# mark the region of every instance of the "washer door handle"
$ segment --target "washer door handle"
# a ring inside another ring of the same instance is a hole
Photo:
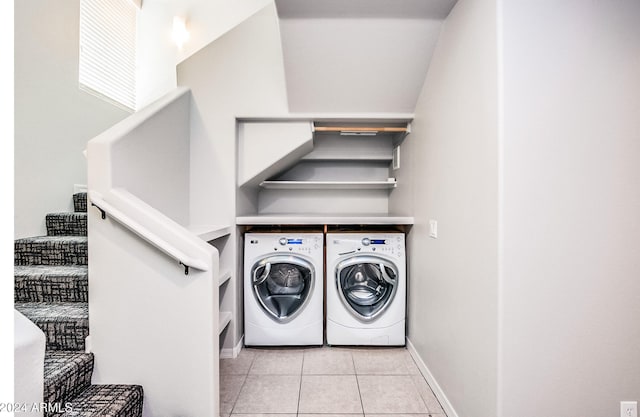
[[[386,271],[386,268],[384,264],[382,263],[379,264],[381,271],[382,277],[384,281],[391,285],[395,285],[396,284],[394,280],[390,277]]]
[[[257,286],[261,284],[266,280],[269,275],[271,267],[271,263],[267,262],[264,269],[264,274],[259,278],[257,278],[257,272],[259,268],[254,269],[253,274],[253,282],[255,286]]]

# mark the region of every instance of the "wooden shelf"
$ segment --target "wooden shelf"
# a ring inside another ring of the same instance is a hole
[[[220,311],[219,314],[219,334],[221,334],[228,325],[230,322],[232,318],[232,313],[230,312],[224,311]]]
[[[391,136],[395,145],[400,144],[411,131],[409,123],[396,124],[396,126],[387,126],[378,123],[366,124],[358,124],[350,125],[346,124],[332,125],[325,123],[319,126],[314,121],[313,132],[319,134],[337,134],[341,136],[367,137],[384,136]]]
[[[328,189],[346,190],[351,189],[391,189],[396,187],[397,183],[394,177],[384,181],[263,181],[260,186],[267,189],[309,189],[313,190]]]
[[[188,230],[197,235],[202,239],[208,242],[209,241],[221,238],[227,236],[231,233],[231,226],[227,225],[189,225],[187,228]]]
[[[219,286],[221,286],[232,278],[230,277],[232,276],[230,271],[225,271],[221,273],[219,277]]]
[[[315,126],[314,129],[317,132],[337,132],[345,134],[354,133],[354,134],[371,133],[375,133],[379,132],[386,133],[392,133],[407,132],[407,127],[389,127],[361,126]]]

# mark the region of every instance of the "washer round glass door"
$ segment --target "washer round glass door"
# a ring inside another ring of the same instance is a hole
[[[392,302],[398,286],[398,271],[396,266],[391,262],[381,257],[373,255],[356,255],[339,262],[336,268],[336,281],[337,289],[345,306],[356,318],[366,321],[371,321],[383,312]]]
[[[269,317],[280,323],[286,323],[302,312],[310,298],[315,278],[315,270],[312,264],[302,257],[289,255],[273,255],[264,258],[254,264],[251,270],[251,276],[253,292],[257,300]]]

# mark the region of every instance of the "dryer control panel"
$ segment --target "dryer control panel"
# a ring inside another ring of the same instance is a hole
[[[275,252],[284,252],[310,254],[318,250],[322,250],[323,242],[321,237],[317,236],[299,236],[293,235],[285,236],[275,234],[271,235],[252,236],[249,240],[249,245],[258,245],[262,247],[269,247]]]

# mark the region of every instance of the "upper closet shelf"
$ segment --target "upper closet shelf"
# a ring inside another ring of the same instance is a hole
[[[411,131],[410,123],[397,124],[393,126],[376,123],[350,124],[341,123],[333,124],[317,122],[313,124],[313,132],[317,134],[337,134],[341,136],[371,137],[378,136],[392,136],[394,145],[400,144]]]
[[[268,189],[338,189],[391,189],[396,187],[397,183],[395,178],[389,178],[385,181],[334,181],[306,181],[302,180],[296,181],[284,181],[276,180],[264,181],[260,183],[261,187]]]
[[[382,127],[360,126],[314,126],[314,130],[317,132],[338,132],[345,136],[352,135],[369,135],[373,136],[379,133],[390,133],[407,132],[407,127]]]

